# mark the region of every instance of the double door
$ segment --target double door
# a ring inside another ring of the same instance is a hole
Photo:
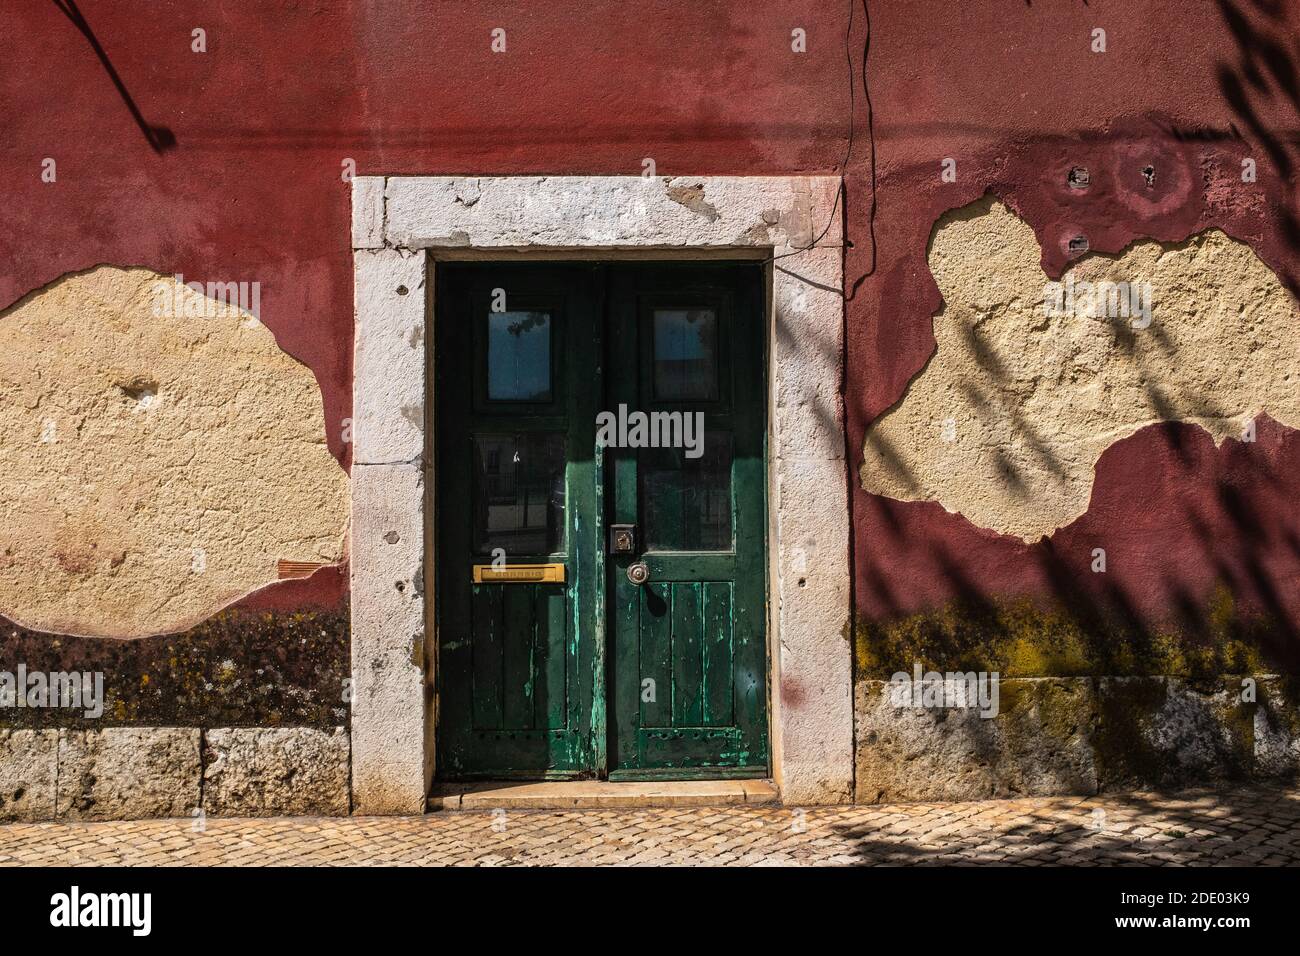
[[[442,779],[606,777],[617,780],[767,775],[766,539],[763,271],[756,263],[547,263],[447,263],[437,266],[435,341],[437,625],[438,774]]]

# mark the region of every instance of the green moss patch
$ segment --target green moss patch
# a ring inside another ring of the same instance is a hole
[[[1232,674],[1300,673],[1300,647],[1280,651],[1278,636],[1283,631],[1262,618],[1246,618],[1236,613],[1230,599],[1219,593],[1201,611],[1196,629],[1176,626],[1157,628],[1089,610],[1046,609],[1029,600],[998,602],[956,602],[934,610],[890,620],[857,619],[854,638],[857,678],[886,680],[897,671],[910,672],[916,662],[936,671],[995,671],[1005,677],[1126,676],[1177,676],[1206,679]]]

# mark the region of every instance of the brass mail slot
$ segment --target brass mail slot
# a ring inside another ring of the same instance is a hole
[[[495,568],[490,564],[473,564],[473,583],[563,583],[565,579],[565,565],[561,562],[547,564],[527,564],[511,565],[501,568]]]

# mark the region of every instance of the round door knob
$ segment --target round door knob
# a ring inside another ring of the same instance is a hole
[[[645,562],[639,561],[628,566],[626,573],[627,578],[633,585],[642,585],[649,579],[649,570]]]

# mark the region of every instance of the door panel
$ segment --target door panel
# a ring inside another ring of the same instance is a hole
[[[593,266],[448,265],[438,269],[435,379],[438,579],[435,606],[438,622],[438,768],[442,778],[542,778],[577,776],[596,772],[592,730],[595,658],[589,625],[598,612],[596,463],[593,458],[595,397],[588,388],[592,373],[590,353],[599,336],[597,271]],[[507,567],[522,564],[563,565],[564,583],[472,581],[475,565]]]
[[[707,582],[701,585],[702,625],[702,663],[703,684],[701,721],[704,726],[717,727],[731,726],[734,721],[734,701],[732,600],[733,582]]]
[[[615,779],[767,775],[764,423],[765,419],[763,267],[752,263],[687,264],[463,263],[437,266],[435,344],[436,473],[438,775],[446,779],[606,776]],[[632,441],[597,445],[597,412],[620,410],[661,416],[649,448]],[[563,583],[492,580],[487,568],[561,564]],[[606,546],[607,523],[635,525],[632,551],[612,555]],[[626,574],[633,562],[644,562],[648,581],[634,585]]]
[[[470,637],[473,666],[473,729],[478,730],[561,730],[565,729],[567,688],[567,631],[566,598],[564,585],[508,584],[472,584],[473,621]]]
[[[697,416],[701,428],[680,430],[703,443],[679,442],[676,447],[607,449],[607,466],[614,471],[613,522],[638,525],[640,554],[609,556],[608,588],[614,603],[611,642],[612,697],[610,777],[616,779],[710,776],[764,776],[767,772],[765,597],[765,403],[761,266],[661,264],[625,267],[610,277],[609,407]],[[628,580],[628,566],[639,560],[649,576],[643,585]]]

